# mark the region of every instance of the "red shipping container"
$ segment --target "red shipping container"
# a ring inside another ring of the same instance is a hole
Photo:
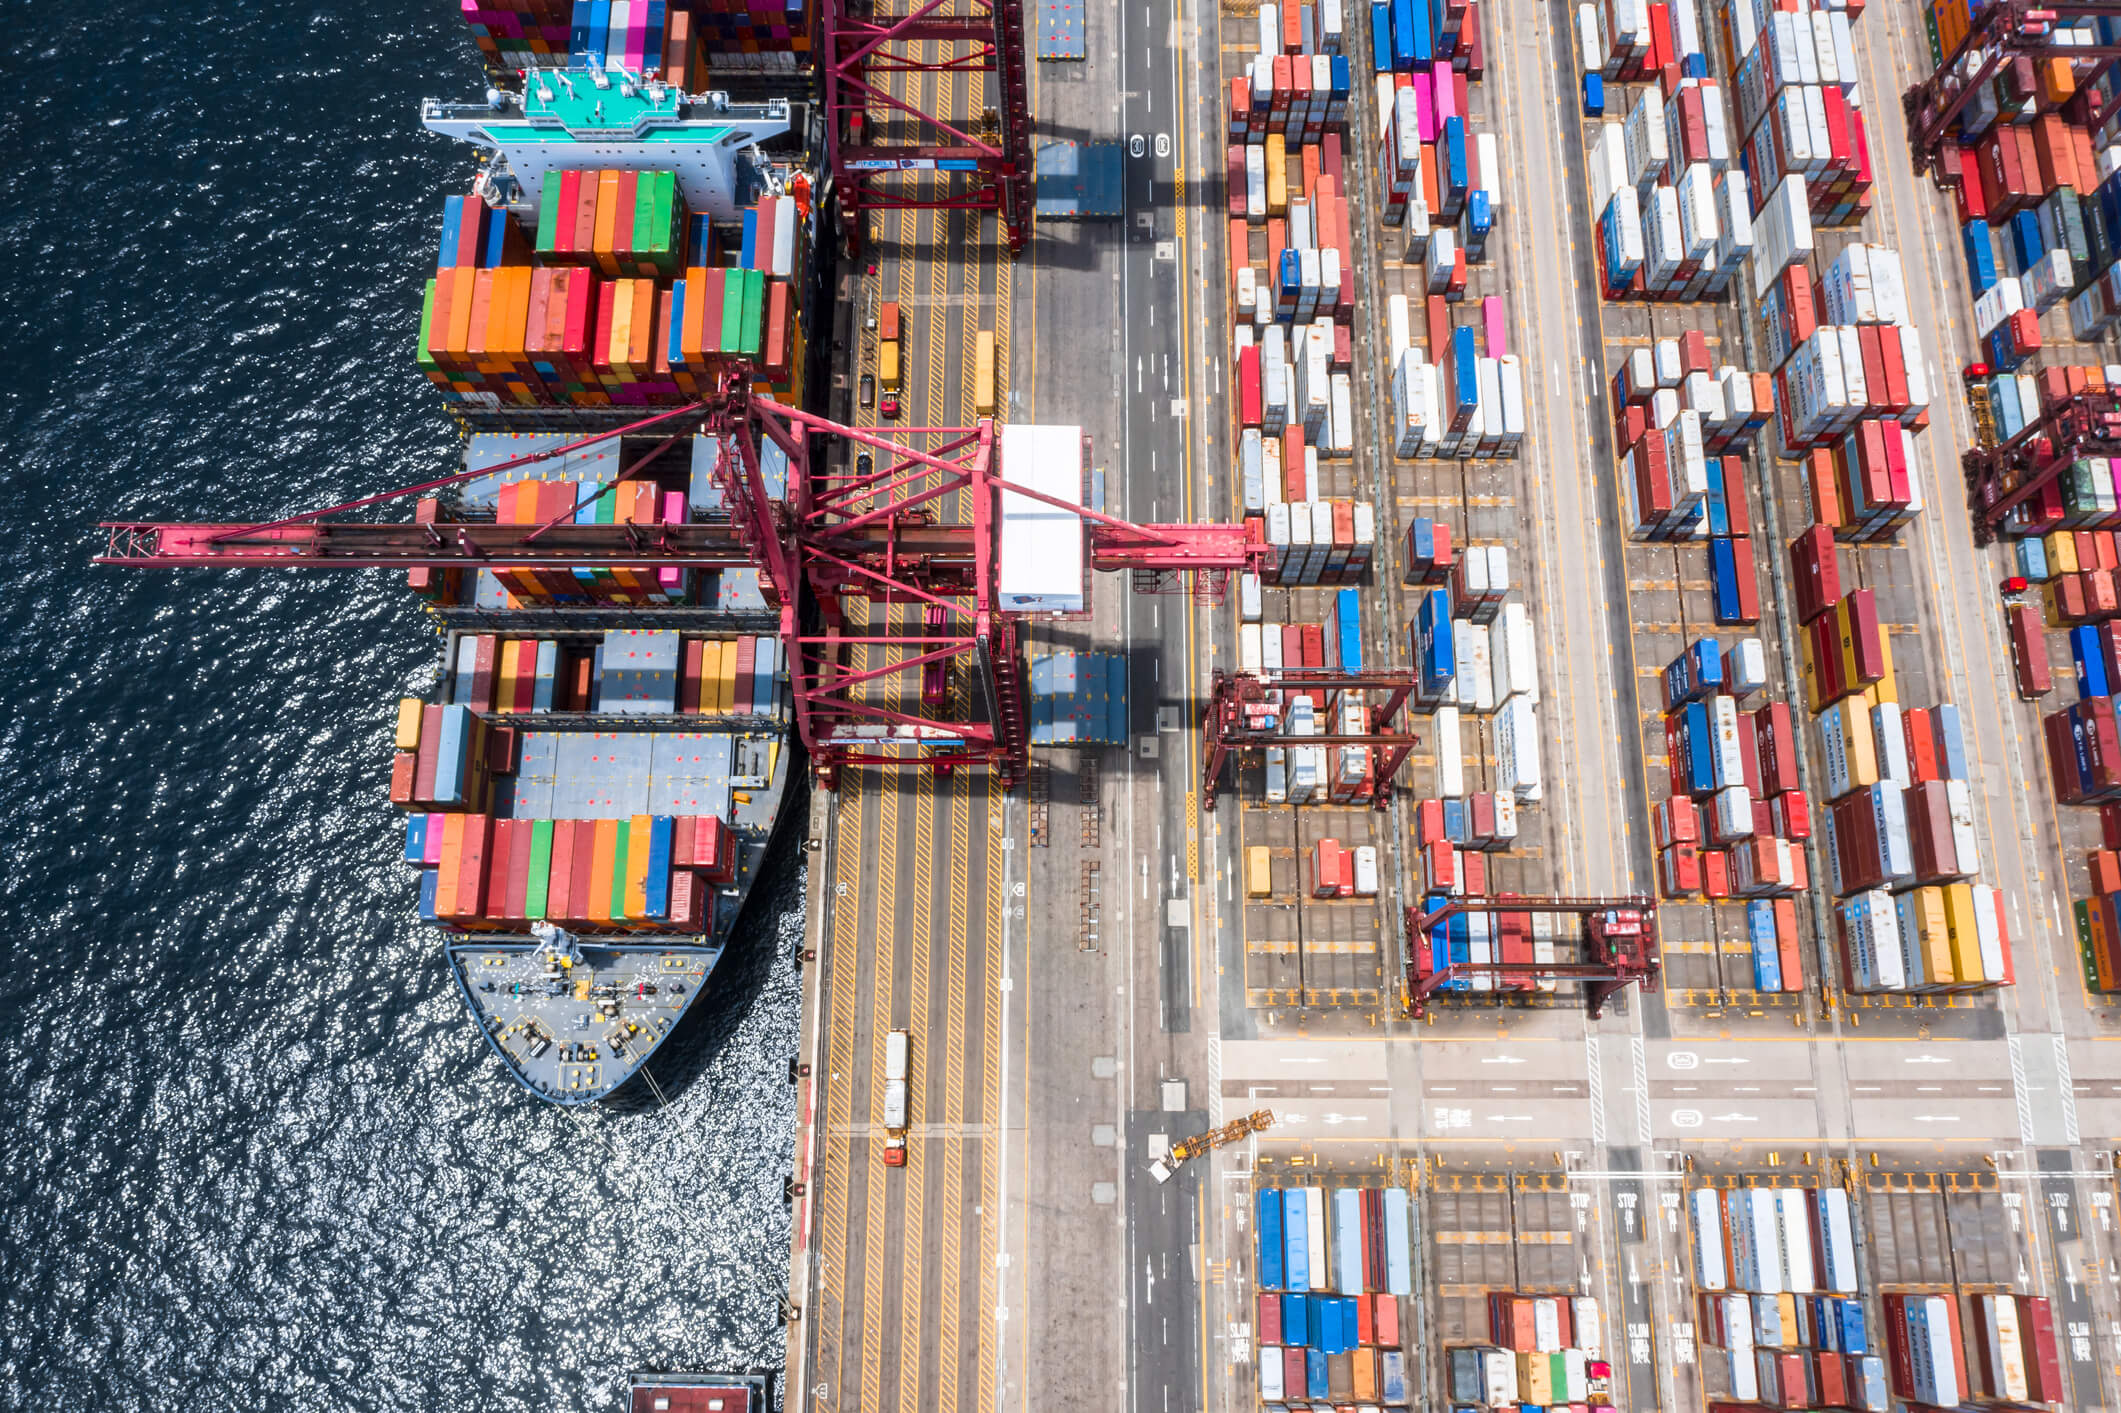
[[[413,751],[397,751],[393,757],[392,770],[388,796],[391,803],[402,807],[414,804],[414,791],[418,761],[417,753]]]
[[[497,914],[511,920],[527,920],[533,836],[532,820],[512,821],[508,871],[508,889],[506,897],[506,912]]]
[[[719,886],[734,882],[736,871],[735,840],[731,828],[719,817],[699,817],[695,824],[694,858],[706,881]]]
[[[1723,850],[1708,849],[1699,852],[1699,871],[1702,894],[1711,899],[1723,899],[1730,896],[1731,889],[1728,856]]]
[[[1726,514],[1730,532],[1734,536],[1747,536],[1750,532],[1749,513],[1746,495],[1742,460],[1734,455],[1721,458],[1720,469]]]
[[[1387,1348],[1398,1348],[1401,1342],[1398,1297],[1380,1292],[1375,1298],[1375,1327],[1379,1344]]]
[[[546,917],[557,922],[572,919],[572,860],[577,834],[577,822],[573,820],[556,820],[553,825],[547,884]]]
[[[2044,1403],[2061,1402],[2069,1397],[2061,1378],[2051,1302],[2045,1297],[2022,1295],[2017,1297],[2019,1307],[2021,1336],[2025,1351],[2025,1362],[2030,1394],[2033,1401]]]
[[[1257,1299],[1257,1314],[1258,1340],[1265,1345],[1278,1345],[1282,1341],[1281,1296],[1275,1293],[1259,1292]]]
[[[1475,852],[1461,852],[1458,856],[1459,867],[1464,877],[1463,893],[1467,896],[1487,896],[1486,861],[1482,854]]]
[[[1791,790],[1775,797],[1772,806],[1775,822],[1775,832],[1781,837],[1795,841],[1808,840],[1812,835],[1808,797],[1801,790]]]
[[[1285,1371],[1285,1387],[1290,1390],[1303,1389],[1307,1387],[1306,1357],[1304,1348],[1295,1346],[1285,1346],[1282,1351]]]

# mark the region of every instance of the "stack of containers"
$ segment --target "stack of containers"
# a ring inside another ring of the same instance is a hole
[[[2021,537],[2041,535],[2055,528],[2089,528],[2121,524],[2115,506],[2121,503],[2121,470],[2110,458],[2087,456],[2074,461],[2067,473],[2012,510],[2003,527],[2005,533]],[[2042,367],[2037,373],[2000,374],[1983,381],[1998,440],[2010,439],[2053,407],[2076,396],[2104,394],[2121,383],[2121,366],[2066,365]]]
[[[1790,175],[1804,177],[1803,193],[1812,222],[1823,227],[1860,225],[1872,203],[1871,155],[1854,52],[1849,10],[1815,5],[1792,12],[1753,0],[1732,0],[1724,6],[1723,32],[1734,60],[1734,87],[1747,172],[1757,206]]]
[[[423,869],[420,894],[423,919],[455,930],[522,933],[535,921],[547,920],[589,933],[665,932],[695,934],[712,929],[715,887],[735,881],[734,831],[720,818],[635,815],[627,819],[500,819],[486,813],[427,813],[409,815],[404,858]]]
[[[794,73],[808,68],[812,61],[811,37],[814,18],[809,0],[686,0],[683,6],[670,8],[662,60],[666,78],[685,92],[707,92],[718,73]]]
[[[1761,1404],[1776,1408],[1889,1409],[1887,1364],[1858,1292],[1856,1244],[1849,1193],[1838,1187],[1811,1188],[1735,1186],[1694,1188],[1686,1193],[1690,1271],[1698,1305],[1704,1390],[1712,1405]]]
[[[1892,1394],[1913,1404],[1952,1408],[1972,1403],[2021,1407],[2059,1403],[2071,1397],[2061,1374],[2051,1306],[2045,1298],[2003,1292],[1951,1293],[1887,1293],[1883,1299]]]
[[[1259,1188],[1255,1195],[1255,1270],[1260,1400],[1274,1406],[1314,1399],[1404,1406],[1409,1400],[1405,1369],[1403,1303],[1412,1291],[1412,1207],[1405,1188],[1333,1188],[1313,1187]]]
[[[460,0],[460,9],[490,74],[511,76],[525,69],[563,65],[568,59],[574,5],[568,0]]]
[[[1606,298],[1689,301],[1723,296],[1741,265],[1754,255],[1757,237],[1741,173],[1734,169],[1723,89],[1703,75],[1679,78],[1668,88],[1641,88],[1624,121],[1602,123],[1590,149],[1593,208],[1598,212],[1601,283]],[[1649,14],[1662,22],[1668,7],[1657,6]]]
[[[416,354],[421,369],[455,400],[486,404],[647,405],[699,396],[720,369],[740,360],[757,367],[764,386],[791,391],[803,344],[790,280],[770,278],[763,269],[692,269],[685,280],[673,280],[687,254],[688,220],[671,173],[572,170],[550,175],[544,184],[535,249],[510,217],[469,196],[446,200],[437,275],[425,285]],[[753,211],[787,208],[780,241],[770,254],[792,267],[804,237],[787,198],[770,198]]]
[[[1454,965],[1494,968],[1452,977],[1440,989],[1456,993],[1555,991],[1557,982],[1534,969],[1551,967],[1557,959],[1552,915],[1508,911],[1491,913],[1457,913],[1417,940],[1412,957],[1415,980],[1428,980]],[[1448,808],[1459,801],[1424,801],[1417,818],[1426,891],[1422,910],[1431,911],[1455,896],[1475,896],[1486,888],[1486,864],[1482,851],[1458,848],[1438,832],[1452,827]],[[1497,793],[1498,810],[1508,795]]]
[[[1671,761],[1669,795],[1653,810],[1652,835],[1659,854],[1660,882],[1667,896],[1749,900],[1747,927],[1754,953],[1757,990],[1800,990],[1795,913],[1786,901],[1809,886],[1803,842],[1811,836],[1811,805],[1797,783],[1795,746],[1787,704],[1771,702],[1747,712],[1739,703],[1766,686],[1765,649],[1759,639],[1745,639],[1726,648],[1706,638],[1692,644],[1665,669],[1666,732]]]
[[[2075,925],[2087,987],[2097,994],[2121,994],[2121,805],[2101,805],[2102,848],[2090,852],[2088,860],[2089,896],[2074,903]]]
[[[1447,1388],[1454,1402],[1504,1406],[1556,1407],[1588,1404],[1592,1380],[1610,1378],[1604,1346],[1602,1315],[1595,1299],[1583,1296],[1493,1293],[1488,1296],[1489,1345],[1453,1347],[1447,1350]]]
[[[569,56],[572,67],[599,69],[638,75],[660,68],[665,51],[667,7],[665,0],[575,0],[571,17]]]
[[[1726,571],[1718,576],[1718,620],[1735,624],[1757,619],[1742,460],[1769,415],[1767,379],[1728,366],[1712,371],[1704,334],[1694,332],[1627,353],[1611,384],[1616,444],[1626,447],[1625,478],[1631,488],[1631,527],[1638,537],[1653,539],[1708,538],[1715,542],[1714,561]]]

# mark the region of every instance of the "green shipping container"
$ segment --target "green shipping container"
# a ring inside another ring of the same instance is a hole
[[[433,371],[439,366],[429,353],[432,321],[437,294],[437,280],[431,278],[425,282],[416,349],[416,364],[424,371]]]
[[[742,354],[755,357],[760,353],[762,345],[763,297],[765,277],[763,271],[743,271],[743,311],[739,350]]]
[[[526,917],[531,920],[544,919],[547,913],[549,877],[551,865],[554,821],[547,819],[540,819],[533,822],[528,888],[526,896]]]
[[[626,881],[628,866],[630,829],[626,820],[619,820],[616,832],[614,862],[612,871],[610,912],[613,919],[622,920],[626,918]]]
[[[731,268],[723,271],[722,329],[717,351],[724,353],[736,353],[741,351],[743,323],[742,319],[744,300],[744,272]]]
[[[559,227],[559,205],[562,185],[559,172],[548,173],[542,189],[540,213],[535,249],[539,253],[552,253],[555,249],[555,235]]]

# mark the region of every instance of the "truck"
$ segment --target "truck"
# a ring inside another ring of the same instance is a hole
[[[908,1096],[909,1032],[903,1029],[894,1029],[886,1035],[884,1115],[886,1138],[883,1161],[887,1167],[904,1167],[906,1159],[906,1140],[908,1124]]]
[[[900,415],[901,403],[900,344],[895,340],[885,340],[878,345],[877,378],[883,393],[879,410],[885,419],[895,419]]]

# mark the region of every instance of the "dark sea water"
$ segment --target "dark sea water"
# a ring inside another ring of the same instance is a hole
[[[469,182],[468,150],[418,128],[419,98],[477,96],[483,87],[457,7],[446,0],[256,6],[54,0],[7,7],[0,149],[0,841],[0,1406],[118,1409],[616,1409],[626,1372],[782,1360],[774,1302],[785,1281],[788,1220],[780,1192],[794,1120],[784,1060],[796,1048],[800,875],[789,860],[771,877],[715,995],[698,1076],[662,1114],[565,1113],[520,1095],[463,1016],[432,935],[418,929],[386,784],[394,699],[432,685],[438,643],[400,584],[377,574],[146,573],[89,568],[99,518],[259,519],[408,483],[449,468],[454,434],[410,359],[418,298],[445,194]]]

